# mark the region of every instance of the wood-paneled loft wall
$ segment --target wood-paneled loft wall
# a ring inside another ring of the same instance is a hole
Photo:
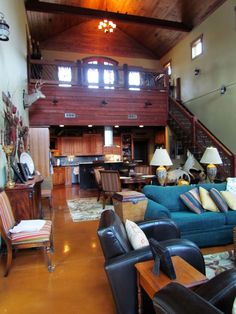
[[[69,125],[86,125],[90,124],[97,125],[107,125],[136,126],[141,124],[145,126],[165,126],[167,119],[167,107],[168,101],[167,92],[155,90],[147,91],[114,90],[81,88],[77,86],[70,87],[70,88],[46,85],[41,89],[47,98],[38,100],[29,108],[29,116],[30,126]]]

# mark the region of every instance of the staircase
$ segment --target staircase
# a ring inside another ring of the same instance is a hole
[[[236,177],[236,156],[225,147],[212,133],[197,120],[197,118],[182,105],[175,100],[169,96],[169,104],[168,121],[167,123],[169,127],[176,136],[177,140],[181,141],[185,149],[188,149],[194,156],[199,162],[206,148],[207,147],[212,146],[217,148],[221,157],[222,161],[222,165],[217,165],[218,171],[217,175],[217,179],[224,180],[228,177]]]

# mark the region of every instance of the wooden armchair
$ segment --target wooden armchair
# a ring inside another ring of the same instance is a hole
[[[101,182],[103,199],[103,208],[105,208],[106,200],[107,198],[111,199],[111,198],[114,193],[122,191],[120,177],[119,172],[115,170],[102,170],[104,171],[100,171],[101,178]]]
[[[100,198],[102,191],[101,176],[100,171],[106,170],[103,168],[105,167],[95,167],[94,169],[94,173],[95,179],[97,186],[98,190],[98,194],[97,201],[101,200],[100,199]]]
[[[45,223],[41,229],[37,231],[24,231],[16,233],[11,233],[9,230],[13,228],[16,224],[10,203],[6,193],[2,190],[0,190],[0,231],[2,238],[6,245],[7,252],[7,256],[6,269],[4,274],[5,278],[8,274],[11,266],[12,260],[12,253],[13,249],[23,249],[41,247],[45,248],[47,259],[48,271],[53,271],[54,269],[51,262],[51,258],[50,254],[53,249],[52,225],[51,221],[45,221]]]

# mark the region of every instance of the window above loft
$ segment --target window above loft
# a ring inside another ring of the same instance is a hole
[[[128,78],[129,90],[140,90],[141,80],[140,72],[136,71],[129,71]]]
[[[200,36],[194,40],[191,44],[191,56],[192,60],[194,59],[203,53],[203,35]]]
[[[64,87],[71,87],[72,75],[72,71],[71,67],[63,66],[58,66],[58,74],[59,86]]]

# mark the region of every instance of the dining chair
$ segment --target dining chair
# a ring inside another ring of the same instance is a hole
[[[96,184],[98,189],[98,193],[97,202],[101,199],[100,198],[102,191],[101,176],[100,171],[105,170],[103,166],[102,168],[101,166],[99,167],[94,167],[94,173]]]
[[[45,249],[47,260],[48,271],[51,272],[55,269],[51,261],[51,253],[53,250],[53,248],[52,221],[45,220],[43,227],[39,230],[34,230],[34,226],[32,226],[31,231],[27,230],[15,233],[9,232],[16,224],[11,205],[7,195],[5,191],[1,189],[0,192],[0,233],[4,242],[5,242],[7,253],[7,257],[6,268],[4,274],[5,278],[8,274],[12,263],[13,250],[18,249],[23,249],[43,247]],[[30,220],[33,221],[35,224],[35,220]]]
[[[111,200],[112,196],[114,193],[122,191],[120,177],[119,172],[115,170],[104,170],[100,171],[101,178],[101,182],[103,199],[103,209],[105,208],[106,200],[109,199]]]
[[[134,170],[136,174],[137,173],[142,173],[144,175],[150,175],[152,174],[152,170],[150,166],[146,165],[138,165],[140,166],[135,166]]]

